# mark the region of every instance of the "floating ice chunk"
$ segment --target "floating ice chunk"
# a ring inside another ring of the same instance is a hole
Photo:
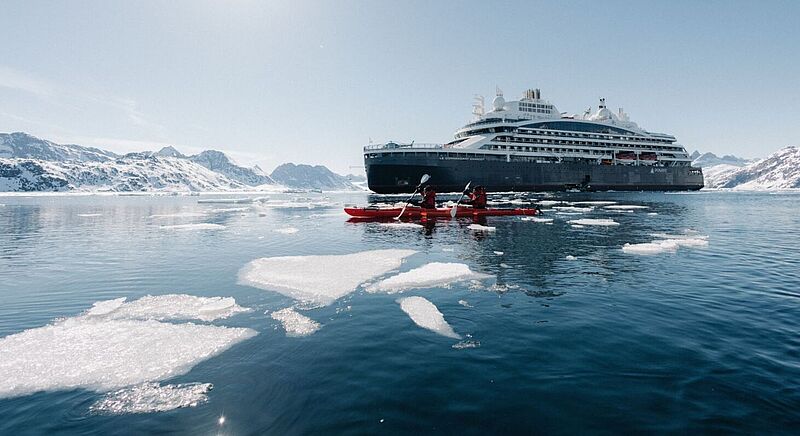
[[[388,228],[407,229],[416,229],[423,228],[424,226],[416,223],[406,222],[400,222],[396,223],[379,223],[380,226]]]
[[[274,229],[273,231],[277,233],[286,234],[294,234],[296,233],[300,230],[294,227],[286,227],[284,228]]]
[[[398,274],[383,280],[369,287],[368,291],[373,292],[382,291],[392,293],[404,290],[418,288],[426,288],[444,285],[460,281],[476,279],[483,279],[491,277],[491,276],[472,271],[466,264],[456,263],[447,263],[433,262],[406,272]]]
[[[167,230],[187,231],[192,230],[216,230],[225,229],[224,225],[212,223],[193,223],[191,224],[167,225],[162,225],[161,228]]]
[[[125,297],[95,303],[93,307],[83,314],[88,317],[103,317],[107,320],[193,320],[210,321],[226,318],[236,314],[249,311],[250,309],[237,305],[234,298],[228,297],[200,297],[183,294],[169,294],[154,296],[149,295],[133,301],[125,302]]]
[[[523,221],[528,221],[540,223],[549,223],[553,222],[553,218],[543,218],[532,216],[525,216],[520,218]]]
[[[474,307],[467,302],[467,301],[462,299],[462,300],[457,301],[459,302],[457,303],[463,306],[469,308]]]
[[[591,207],[585,207],[565,206],[553,206],[553,209],[555,209],[561,212],[568,212],[583,213],[590,212],[595,209]]]
[[[277,292],[303,302],[320,305],[327,305],[339,298],[355,290],[361,283],[379,276],[399,267],[404,259],[416,253],[414,250],[389,249],[368,251],[345,255],[290,256],[262,258],[251,261],[238,272],[238,283]]]
[[[687,238],[704,240],[708,239],[708,235],[699,235],[679,234],[655,233],[651,233],[650,236],[660,239],[683,239]]]
[[[481,224],[470,224],[469,226],[468,224],[468,229],[475,231],[488,232],[495,231],[496,227],[480,225]]]
[[[454,248],[446,247],[441,249],[443,250],[441,251],[448,252],[454,252]]]
[[[706,238],[695,238],[687,237],[689,238],[671,239],[669,241],[673,242],[680,246],[685,247],[704,247],[708,246],[709,242]]]
[[[568,215],[572,216],[577,215],[581,215],[584,213],[580,212],[556,212],[557,215]]]
[[[211,209],[212,214],[213,213],[223,213],[238,212],[242,212],[250,210],[250,207],[231,207],[229,208],[217,208]]]
[[[177,213],[165,214],[154,214],[149,216],[149,218],[157,219],[168,218],[189,218],[204,217],[206,213],[198,212],[175,212]]]
[[[537,203],[540,205],[545,206],[550,206],[563,203],[561,202],[563,201],[545,200],[541,200]]]
[[[476,348],[480,347],[480,342],[475,340],[467,339],[458,342],[452,345],[452,348],[457,349],[465,349]]]
[[[503,268],[510,269],[513,267],[505,263],[500,263],[499,265]]]
[[[272,318],[281,322],[285,331],[287,336],[294,337],[299,337],[311,335],[318,330],[321,326],[319,323],[297,312],[292,308],[286,308],[273,312],[271,315]]]
[[[575,220],[571,220],[567,222],[575,225],[588,226],[586,225],[595,226],[616,226],[620,224],[611,219],[579,219]]]
[[[586,205],[599,206],[616,204],[618,202],[614,201],[577,201],[575,202],[571,202],[571,204],[576,205]]]
[[[499,256],[504,254],[504,252],[500,251],[493,251],[494,254]]]
[[[565,258],[566,260],[570,260],[570,261],[578,259],[576,257],[571,255],[567,255]]]
[[[153,382],[149,382],[108,393],[89,408],[91,412],[102,414],[115,414],[148,413],[168,411],[179,408],[194,407],[200,404],[206,403],[208,399],[207,395],[213,388],[211,383],[170,384],[162,385]]]
[[[584,225],[576,224],[572,224],[571,227],[577,229],[581,229],[586,227]]]
[[[462,339],[444,319],[443,315],[433,303],[422,297],[414,296],[397,299],[397,301],[400,305],[402,310],[411,318],[414,323],[423,328],[427,329],[443,336],[455,339]]]
[[[635,254],[657,254],[665,252],[673,252],[677,250],[678,244],[673,241],[667,240],[662,241],[657,241],[648,243],[630,244],[625,244],[622,248],[623,252]]]
[[[196,202],[202,204],[245,204],[252,203],[254,199],[248,198],[219,198],[215,199],[201,199]]]
[[[81,214],[76,214],[76,216],[81,217],[98,217],[103,215],[99,213],[79,213]]]
[[[27,330],[0,339],[0,398],[25,395],[40,391],[64,390],[83,388],[102,392],[150,381],[158,381],[186,373],[196,364],[220,353],[237,343],[255,335],[256,331],[245,328],[231,328],[207,325],[165,323],[153,320],[109,320],[102,317],[78,317],[66,319],[51,325]]]
[[[609,205],[604,207],[607,209],[626,210],[643,209],[647,209],[648,207],[649,206],[635,205]]]

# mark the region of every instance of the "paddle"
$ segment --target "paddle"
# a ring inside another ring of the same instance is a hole
[[[470,188],[471,182],[472,181],[468,182],[464,189],[464,190],[453,208],[451,208],[450,214],[451,218],[455,218],[457,213],[457,208],[464,196],[464,191],[466,191]]]
[[[430,179],[430,175],[424,174],[421,178],[419,184],[411,195],[407,200],[399,215],[393,219],[398,220],[401,218],[410,202],[417,193],[422,186],[424,184]]]

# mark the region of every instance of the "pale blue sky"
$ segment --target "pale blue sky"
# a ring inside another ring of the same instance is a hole
[[[169,143],[188,153],[209,147],[229,151],[242,162],[258,162],[268,171],[283,161],[325,164],[342,173],[362,164],[360,149],[370,139],[445,143],[470,118],[472,94],[484,94],[490,102],[497,84],[510,100],[529,87],[536,87],[562,111],[580,112],[603,95],[614,110],[621,105],[644,129],[674,134],[688,149],[761,157],[783,146],[800,144],[800,2],[672,1],[657,2],[325,1],[8,1],[2,2],[3,19],[0,28],[0,132],[25,131],[44,138],[127,151],[156,148]]]

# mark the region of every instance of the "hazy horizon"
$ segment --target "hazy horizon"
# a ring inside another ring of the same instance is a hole
[[[0,132],[21,131],[59,143],[73,143],[125,153],[171,145],[187,155],[209,148],[224,151],[241,163],[269,170],[284,162],[322,164],[341,174],[362,172],[361,147],[370,141],[446,142],[469,119],[473,94],[483,94],[490,102],[498,85],[509,99],[516,99],[527,88],[536,87],[563,112],[579,113],[603,96],[613,110],[621,106],[644,129],[674,134],[687,150],[761,158],[787,145],[799,145],[800,128],[794,119],[800,91],[799,37],[794,22],[800,8],[796,2],[625,3],[615,2],[504,3],[499,5],[475,2],[408,3],[199,1],[117,3],[89,2],[80,4],[12,1],[4,5],[7,18],[0,35],[8,43],[0,48]]]

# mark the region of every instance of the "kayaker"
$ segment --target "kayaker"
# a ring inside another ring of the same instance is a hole
[[[463,203],[472,205],[476,209],[485,209],[487,205],[487,195],[486,191],[484,187],[479,185],[470,191],[469,189],[463,193],[468,196],[468,199]]]
[[[427,185],[423,191],[423,198],[420,206],[427,209],[436,209],[436,193],[434,189],[431,185]]]

